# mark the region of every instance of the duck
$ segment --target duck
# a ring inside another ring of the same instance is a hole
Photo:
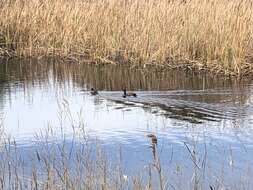
[[[126,89],[123,89],[123,97],[122,95],[123,98],[130,97],[137,97],[137,94],[132,92],[128,92],[127,94]]]
[[[98,91],[93,88],[91,88],[91,90],[90,94],[93,95],[98,95]]]

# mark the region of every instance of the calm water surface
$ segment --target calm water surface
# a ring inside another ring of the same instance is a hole
[[[154,133],[158,138],[158,148],[165,171],[170,177],[174,187],[182,187],[190,182],[192,178],[192,170],[194,166],[188,149],[195,150],[200,166],[205,159],[205,169],[203,173],[209,177],[205,179],[207,184],[212,184],[222,175],[226,185],[243,182],[249,190],[252,185],[253,147],[253,117],[252,96],[253,84],[250,79],[238,81],[229,79],[219,78],[215,76],[197,75],[191,72],[168,71],[164,72],[158,69],[153,69],[149,72],[139,69],[132,69],[122,66],[89,66],[74,64],[42,61],[38,63],[21,61],[10,62],[2,61],[0,68],[0,101],[1,117],[6,135],[16,139],[19,148],[24,156],[28,155],[35,142],[39,141],[38,137],[46,130],[50,128],[54,129],[54,142],[64,138],[68,142],[73,142],[73,134],[80,132],[80,126],[90,138],[98,141],[106,149],[112,161],[120,148],[123,156],[124,172],[128,175],[133,174],[137,171],[142,170],[152,159],[149,140],[145,135]],[[135,91],[139,97],[136,98],[122,98],[122,88]],[[99,90],[99,96],[91,96],[89,90],[92,86]],[[177,181],[179,177],[181,182]]]

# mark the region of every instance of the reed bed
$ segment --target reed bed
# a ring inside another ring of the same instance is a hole
[[[74,1],[64,0],[1,0],[0,5],[0,55],[5,56],[23,56],[30,57],[51,56],[91,63],[129,63],[133,65],[139,64],[145,66],[150,64],[174,67],[205,69],[218,73],[242,75],[252,71],[253,53],[253,45],[252,41],[253,33],[253,0],[135,0],[78,0]]]
[[[220,174],[218,169],[212,172],[212,168],[206,169],[207,158],[202,156],[202,152],[196,150],[196,145],[190,146],[190,142],[185,143],[185,147],[189,153],[189,159],[193,162],[187,166],[192,168],[191,179],[186,180],[182,169],[185,163],[178,164],[175,168],[171,167],[172,163],[168,160],[167,165],[161,164],[160,159],[159,143],[150,142],[150,147],[146,147],[150,149],[150,164],[143,165],[143,169],[132,175],[125,174],[124,156],[123,158],[119,148],[118,154],[114,160],[109,157],[112,155],[105,151],[99,141],[95,141],[91,139],[84,133],[73,136],[73,139],[58,136],[54,127],[50,126],[46,129],[36,135],[36,140],[25,146],[22,146],[12,138],[1,135],[0,164],[0,189],[19,190],[25,189],[38,190],[79,190],[83,189],[96,190],[123,190],[127,189],[140,190],[163,190],[167,189],[190,190],[197,190],[208,189],[213,190],[236,189],[240,190],[251,189],[251,171],[245,171],[245,176],[241,176],[241,179],[237,179],[233,182],[226,181],[222,168]],[[205,149],[204,156],[209,152]],[[231,163],[233,163],[233,158],[231,154]]]
[[[82,109],[76,113],[70,109],[68,100],[58,101],[59,111],[59,123],[55,125],[48,124],[45,128],[35,134],[28,143],[17,141],[9,135],[5,134],[4,123],[0,119],[0,189],[19,190],[25,189],[38,190],[79,190],[83,189],[94,190],[123,190],[127,189],[140,190],[164,190],[168,189],[189,190],[197,190],[208,189],[213,190],[236,189],[241,190],[251,189],[251,185],[252,171],[250,166],[248,171],[244,171],[245,175],[233,181],[229,182],[224,174],[225,162],[220,168],[209,168],[207,153],[209,154],[208,149],[198,150],[198,141],[191,140],[184,142],[185,150],[189,153],[188,160],[176,164],[176,168],[173,163],[174,157],[173,151],[170,158],[166,158],[165,164],[161,162],[162,147],[157,136],[152,134],[146,135],[147,139],[147,148],[150,152],[149,162],[142,165],[140,170],[132,174],[126,174],[126,159],[122,155],[122,149],[120,148],[112,154],[105,149],[102,141],[92,138],[87,132]],[[190,174],[185,173],[184,167],[185,163],[191,169]],[[230,159],[231,165],[231,169],[233,169],[234,158],[231,151]],[[184,179],[185,175],[190,177]],[[72,128],[70,132],[67,128]]]

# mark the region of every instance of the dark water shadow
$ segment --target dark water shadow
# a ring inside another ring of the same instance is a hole
[[[3,109],[6,97],[11,105],[11,96],[18,88],[25,92],[25,98],[29,98],[29,92],[34,86],[38,86],[47,90],[53,85],[57,86],[57,88],[65,88],[72,85],[74,91],[80,89],[80,93],[89,93],[89,89],[92,87],[105,92],[116,92],[102,95],[103,98],[122,104],[122,108],[133,107],[137,103],[141,103],[144,110],[150,110],[155,114],[159,114],[169,118],[185,121],[192,123],[203,123],[203,121],[219,121],[223,119],[231,119],[244,116],[243,110],[245,105],[249,99],[251,94],[251,77],[240,81],[233,79],[207,75],[207,74],[198,75],[192,72],[184,72],[176,70],[167,71],[153,68],[149,70],[141,69],[134,69],[124,66],[117,66],[109,65],[103,66],[66,63],[60,63],[54,60],[18,61],[15,60],[11,62],[3,62],[0,67],[0,104]],[[124,88],[130,90],[134,90],[138,94],[138,98],[128,98],[127,101],[121,97],[123,93],[119,92]],[[159,108],[159,111],[155,111],[150,108]],[[243,111],[238,114],[238,109]]]

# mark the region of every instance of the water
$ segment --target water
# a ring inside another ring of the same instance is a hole
[[[129,68],[122,66],[102,66],[82,65],[71,63],[63,63],[42,60],[38,62],[32,61],[2,61],[0,68],[0,105],[2,121],[6,135],[16,140],[20,152],[25,158],[33,149],[45,130],[54,129],[53,136],[50,140],[60,142],[63,138],[70,146],[73,141],[73,136],[81,131],[85,131],[89,138],[99,142],[109,155],[109,159],[114,160],[118,152],[122,151],[124,170],[125,175],[134,175],[138,171],[143,170],[152,160],[152,153],[150,147],[150,140],[146,134],[155,134],[158,139],[158,150],[165,173],[169,176],[170,182],[173,187],[184,188],[191,182],[194,165],[190,152],[194,150],[198,158],[197,163],[204,175],[209,176],[204,179],[206,185],[213,185],[222,176],[225,187],[243,183],[246,189],[253,185],[251,181],[252,176],[253,136],[252,126],[253,122],[252,89],[251,79],[238,81],[227,78],[220,78],[216,76],[198,75],[192,72],[166,71],[159,69],[154,69],[147,71],[136,68]],[[123,88],[137,92],[137,98],[131,97],[124,99],[122,95]],[[91,96],[89,90],[92,86],[100,91],[98,96]]]

